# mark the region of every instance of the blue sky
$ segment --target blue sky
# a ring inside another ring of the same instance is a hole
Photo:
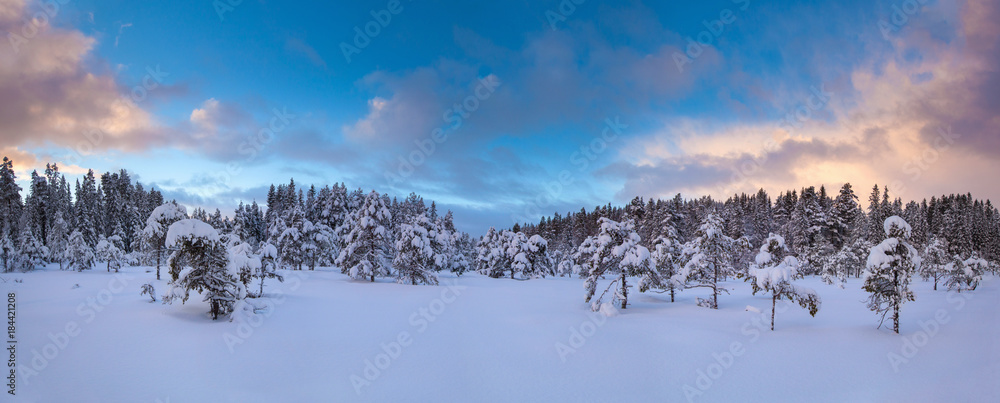
[[[983,198],[1000,196],[1000,187],[976,172],[997,170],[998,39],[997,4],[986,1],[783,1],[733,0],[690,2],[509,1],[505,2],[413,1],[294,2],[209,0],[157,2],[71,1],[54,11],[24,0],[0,0],[0,28],[9,35],[0,52],[7,62],[0,66],[0,147],[24,173],[56,160],[69,174],[125,168],[184,204],[229,210],[240,200],[263,199],[270,183],[343,183],[403,197],[412,191],[455,211],[459,228],[479,234],[489,226],[507,227],[517,220],[643,197],[726,196],[763,187],[772,192],[820,184],[835,187],[851,181],[857,190],[888,183],[904,199],[970,191]],[[356,43],[356,30],[367,26],[378,34]],[[373,14],[392,17],[383,27]],[[345,57],[344,46],[355,46],[359,51]],[[97,142],[83,134],[98,128]],[[47,22],[28,19],[46,12]]]

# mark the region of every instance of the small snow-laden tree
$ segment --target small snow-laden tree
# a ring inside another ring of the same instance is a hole
[[[227,247],[229,258],[229,263],[233,268],[230,270],[237,272],[239,280],[243,285],[244,289],[248,290],[255,273],[261,270],[262,263],[260,257],[254,253],[253,247],[249,243],[238,241]]]
[[[120,237],[114,236],[111,238],[106,238],[102,237],[95,247],[95,255],[97,260],[107,262],[107,271],[110,272],[113,268],[117,273],[122,265],[124,258],[124,252],[115,244],[121,242]]]
[[[400,232],[395,245],[396,255],[393,261],[393,265],[396,271],[396,283],[416,285],[420,284],[437,285],[439,281],[434,273],[436,265],[435,260],[436,254],[432,245],[432,224],[423,212],[409,219],[408,223],[400,224]]]
[[[61,211],[56,211],[55,217],[47,235],[47,244],[49,252],[48,260],[54,263],[58,262],[60,270],[63,270],[66,260],[66,252],[68,245],[68,238],[69,232],[68,225],[64,219]]]
[[[663,282],[655,269],[648,249],[640,245],[641,239],[636,231],[634,221],[618,222],[602,217],[598,220],[599,230],[597,235],[586,238],[577,250],[574,259],[587,275],[584,285],[586,292],[585,302],[591,303],[592,310],[596,312],[601,309],[604,295],[613,290],[612,304],[619,300],[621,309],[627,308],[629,290],[628,277],[639,277],[638,284],[641,293],[649,289],[662,287]],[[601,295],[594,299],[598,282],[606,275],[616,275],[616,279],[612,281]]]
[[[851,267],[847,274],[849,278],[853,274],[855,278],[860,278],[866,267],[867,257],[875,244],[871,243],[866,237],[860,237],[849,245],[845,245],[845,248],[852,254],[857,257],[857,264]],[[861,217],[866,217],[868,216],[861,215]]]
[[[17,248],[18,262],[17,266],[22,271],[30,271],[45,264],[45,260],[49,253],[48,248],[34,236],[29,226],[25,226],[20,235],[19,240],[19,247]]]
[[[310,270],[314,270],[317,265],[327,264],[330,260],[329,256],[336,244],[334,231],[328,226],[324,224],[315,224],[307,220],[304,225],[304,242],[302,246],[303,252],[303,256]]]
[[[936,236],[932,236],[923,251],[922,258],[922,264],[920,270],[920,277],[926,281],[933,279],[934,282],[933,289],[937,290],[939,281],[945,279],[950,271],[945,269],[951,260],[947,253],[947,249],[946,241]]]
[[[351,229],[344,238],[344,247],[341,251],[335,263],[341,267],[342,273],[350,275],[353,279],[367,279],[373,283],[377,277],[386,277],[392,275],[391,264],[391,244],[392,238],[387,229],[391,221],[391,214],[382,197],[377,192],[373,191],[365,198],[363,205],[355,211],[351,220]]]
[[[503,250],[503,241],[500,234],[492,226],[486,233],[477,246],[477,261],[476,259],[477,271],[481,274],[486,275],[492,278],[502,278],[506,270],[505,263],[505,253]]]
[[[670,295],[671,302],[675,302],[675,293],[680,290],[684,289],[684,280],[678,276],[682,267],[681,260],[683,245],[679,242],[676,230],[672,227],[668,227],[664,234],[655,241],[652,256],[655,268],[663,282],[663,286]]]
[[[280,266],[294,270],[296,269],[301,270],[303,264],[306,260],[306,256],[310,248],[303,247],[307,242],[305,231],[307,225],[312,228],[312,224],[307,222],[304,218],[304,211],[297,205],[288,212],[287,220],[279,220],[278,223],[283,223],[286,225],[276,227],[277,235],[275,238],[275,245],[279,252],[280,262]]]
[[[748,271],[748,279],[751,283],[754,296],[761,291],[770,292],[772,296],[771,330],[774,331],[776,304],[778,300],[790,300],[809,310],[810,315],[815,316],[821,305],[821,299],[814,290],[793,284],[792,281],[801,277],[799,260],[793,256],[782,257],[786,251],[784,238],[779,235],[771,234],[761,247],[751,267]]]
[[[183,219],[187,219],[186,208],[180,205],[175,202],[171,201],[155,208],[147,219],[146,224],[142,231],[142,235],[145,245],[145,249],[149,255],[150,261],[155,261],[156,266],[157,280],[160,280],[160,274],[161,262],[166,255],[168,251],[165,245],[165,240],[168,229],[172,224]]]
[[[65,258],[68,263],[70,268],[79,271],[88,270],[93,268],[95,261],[95,255],[93,250],[86,242],[83,234],[79,231],[74,231],[70,236],[68,240],[68,245],[66,251]]]
[[[166,304],[179,299],[183,304],[187,301],[192,290],[204,294],[204,301],[210,303],[210,310],[213,320],[232,312],[234,304],[246,297],[246,289],[240,281],[239,269],[230,261],[230,256],[218,233],[211,225],[196,219],[183,219],[169,226],[165,239],[165,246],[174,250],[167,262],[171,279],[171,288],[163,299]]]
[[[911,275],[921,267],[921,259],[916,250],[908,243],[913,229],[901,217],[893,216],[885,220],[884,227],[886,239],[872,249],[867,259],[866,270],[863,276],[864,282],[863,289],[870,293],[867,305],[869,309],[881,315],[880,327],[888,313],[892,311],[893,331],[899,334],[899,309],[907,301],[914,301],[915,297],[909,286]]]
[[[451,268],[451,272],[459,276],[474,269],[474,266],[477,253],[474,242],[469,234],[462,232],[456,231],[452,233],[454,249],[452,251]]]
[[[547,275],[553,275],[551,259],[547,251],[548,243],[545,239],[538,235],[534,235],[529,238],[519,232],[520,236],[516,237],[515,244],[518,249],[512,259],[511,267],[512,279],[515,272],[520,274],[523,279],[531,278],[544,277]]]
[[[854,268],[860,266],[861,260],[847,244],[843,248],[836,253],[823,259],[820,273],[823,282],[830,285],[835,285],[840,288],[844,288],[848,277]]]
[[[732,273],[734,269],[730,263],[737,248],[737,241],[723,234],[723,221],[716,213],[710,213],[705,218],[695,234],[696,238],[684,245],[683,254],[686,262],[678,274],[684,281],[686,288],[708,288],[712,290],[712,301],[700,301],[700,303],[714,309],[718,308],[718,296],[720,292],[728,292],[718,285],[719,281]]]
[[[0,228],[0,261],[2,261],[2,266],[3,272],[10,272],[15,267],[14,262],[16,260],[17,251],[12,240],[9,238],[7,228]]]
[[[958,292],[975,290],[982,279],[982,272],[989,269],[989,263],[985,260],[975,256],[963,260],[962,258],[956,255],[951,262],[946,265],[944,269],[948,276],[944,284],[950,292],[953,290]]]
[[[277,265],[278,253],[277,248],[265,241],[261,241],[256,254],[259,258],[261,262],[259,269],[255,271],[253,276],[260,279],[260,287],[258,296],[263,296],[264,284],[264,279],[271,278],[277,279],[280,283],[284,281],[284,277],[277,273]]]

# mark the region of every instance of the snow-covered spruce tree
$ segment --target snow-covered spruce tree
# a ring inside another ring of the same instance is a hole
[[[451,266],[450,270],[458,276],[460,276],[471,269],[470,259],[468,258],[471,250],[474,250],[474,246],[470,237],[469,234],[462,232],[456,232],[452,234],[454,247],[451,262]]]
[[[330,253],[336,245],[334,231],[328,226],[321,223],[314,223],[307,220],[303,228],[304,232],[303,255],[306,262],[310,270],[314,270],[318,264],[327,264],[330,260]]]
[[[165,239],[165,246],[174,250],[167,262],[171,279],[171,289],[164,297],[164,303],[171,303],[179,298],[183,304],[188,300],[191,291],[204,293],[204,301],[210,303],[212,318],[216,319],[231,312],[235,303],[246,297],[246,291],[239,279],[239,270],[231,263],[229,254],[217,231],[207,223],[196,219],[183,219],[169,226]]]
[[[679,241],[676,230],[672,227],[668,227],[665,235],[659,237],[654,244],[654,249],[652,256],[656,270],[663,281],[663,285],[666,290],[670,294],[671,302],[675,301],[675,292],[684,289],[684,281],[677,276],[682,268],[681,261],[681,257],[683,246]]]
[[[897,216],[892,216],[885,220],[884,224],[885,240],[878,245],[872,248],[867,260],[863,289],[871,294],[866,305],[869,309],[881,315],[880,327],[887,314],[892,311],[893,328],[894,332],[899,333],[899,310],[906,301],[915,301],[914,294],[909,288],[911,276],[921,266],[921,259],[916,250],[908,242],[912,229],[903,219]]]
[[[836,285],[842,289],[846,283],[847,278],[853,269],[861,265],[861,260],[847,244],[846,246],[836,253],[823,259],[823,265],[820,272],[822,280],[827,284],[832,285]]]
[[[695,234],[696,238],[685,244],[683,252],[686,262],[678,275],[686,284],[686,288],[693,288],[704,287],[712,290],[712,301],[699,301],[699,303],[713,309],[718,309],[717,298],[720,292],[725,290],[718,286],[719,281],[732,273],[734,269],[730,263],[737,246],[736,241],[723,233],[723,221],[716,213],[710,213],[705,218]]]
[[[944,269],[948,275],[945,285],[949,291],[953,290],[959,292],[971,290],[975,290],[982,279],[982,272],[989,269],[989,262],[976,256],[963,260],[958,256],[954,256],[953,261],[947,264]]]
[[[263,296],[264,284],[264,280],[268,278],[276,278],[280,283],[284,281],[283,276],[277,273],[277,265],[278,253],[276,248],[272,245],[266,242],[261,242],[257,254],[261,262],[259,269],[254,274],[255,277],[260,279],[260,287],[258,296]]]
[[[591,309],[595,312],[601,310],[602,300],[607,291],[613,290],[612,304],[619,300],[621,309],[626,309],[628,300],[628,277],[639,277],[638,284],[641,293],[651,288],[662,288],[662,281],[655,269],[648,249],[639,244],[641,240],[635,229],[634,221],[630,220],[621,223],[602,217],[598,220],[599,230],[597,235],[586,238],[577,250],[574,259],[586,275],[584,286],[586,291],[585,302],[591,303]],[[598,281],[606,274],[618,276],[599,297],[594,299]]]
[[[29,226],[25,226],[20,235],[20,244],[18,248],[19,262],[19,269],[23,271],[30,271],[45,264],[45,260],[49,252],[47,247],[34,236]]]
[[[355,211],[350,221],[350,229],[344,238],[344,246],[335,263],[341,267],[342,273],[350,275],[353,279],[367,279],[373,283],[376,277],[385,277],[391,275],[391,236],[387,229],[391,220],[391,214],[382,197],[373,190],[364,200],[363,205]]]
[[[70,236],[68,240],[68,245],[66,251],[65,258],[68,263],[70,268],[79,271],[92,269],[95,262],[95,256],[91,247],[85,242],[84,235],[79,231],[74,231]]]
[[[792,281],[801,277],[799,260],[792,256],[781,257],[785,254],[785,240],[779,235],[771,234],[761,247],[752,266],[748,272],[754,295],[762,291],[770,292],[772,297],[771,330],[774,330],[776,304],[778,300],[790,300],[809,310],[810,315],[815,316],[821,305],[821,299],[814,290],[793,284]]]
[[[534,235],[528,238],[522,233],[517,233],[518,236],[512,238],[513,244],[517,249],[510,261],[511,275],[513,279],[515,273],[519,273],[522,278],[535,278],[540,276],[553,275],[551,258],[549,256],[547,251],[548,243],[545,239],[538,235]]]
[[[505,271],[502,247],[502,241],[500,237],[501,234],[496,232],[495,228],[490,227],[486,234],[485,234],[476,247],[477,251],[476,269],[480,274],[495,278],[503,277]]]
[[[949,272],[945,267],[950,263],[950,259],[947,253],[947,246],[944,240],[936,236],[932,236],[923,251],[920,271],[920,275],[925,281],[932,279],[934,282],[933,289],[937,290],[939,281],[946,278]]]
[[[187,218],[186,208],[172,201],[154,208],[146,221],[146,225],[142,231],[142,235],[150,261],[155,261],[156,266],[157,280],[160,280],[160,274],[161,262],[166,255],[167,249],[165,245],[165,240],[168,229],[173,223]]]
[[[434,274],[435,262],[435,251],[433,250],[431,237],[432,225],[425,214],[421,213],[413,218],[407,223],[400,224],[400,233],[396,241],[396,255],[393,261],[393,265],[396,270],[396,283],[417,285],[421,284],[438,285],[438,277]]]
[[[64,265],[66,261],[66,251],[68,247],[68,236],[69,234],[68,225],[64,219],[61,212],[57,211],[52,225],[47,234],[47,244],[49,252],[48,259],[52,263],[59,262],[60,271],[64,269]]]
[[[303,247],[306,243],[304,231],[306,223],[301,206],[300,207],[297,203],[286,212],[286,217],[282,220],[277,221],[282,224],[275,228],[276,231],[275,244],[279,252],[280,260],[280,266],[294,270],[296,269],[301,270],[307,251]]]
[[[2,272],[9,272],[13,270],[14,266],[14,260],[16,260],[17,251],[12,240],[10,238],[6,228],[0,228],[0,263],[2,263]]]
[[[121,267],[124,260],[124,253],[116,244],[120,243],[121,239],[117,235],[110,238],[103,238],[103,236],[95,247],[95,255],[97,260],[107,262],[107,271],[110,272],[113,268],[117,273]]]

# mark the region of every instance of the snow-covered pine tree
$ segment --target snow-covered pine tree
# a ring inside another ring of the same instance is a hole
[[[737,244],[735,240],[723,234],[721,217],[714,213],[710,213],[705,218],[695,234],[696,238],[684,245],[683,253],[686,262],[678,275],[686,284],[686,288],[693,288],[702,287],[712,289],[712,301],[698,301],[702,304],[713,309],[718,309],[717,297],[724,289],[719,287],[718,282],[732,273],[734,269],[731,264]]]
[[[944,268],[948,275],[945,285],[949,291],[953,290],[960,293],[964,290],[975,290],[982,279],[982,273],[989,269],[989,263],[975,255],[967,259],[963,259],[956,255]]]
[[[503,276],[505,269],[503,260],[502,243],[500,236],[497,232],[494,227],[490,227],[485,235],[481,239],[476,248],[477,252],[476,265],[476,269],[480,274],[488,276],[492,278],[499,278]]]
[[[70,268],[79,271],[92,269],[95,262],[95,256],[92,248],[85,241],[83,233],[79,231],[74,231],[69,238],[65,258],[68,263]]]
[[[387,229],[391,219],[391,214],[382,197],[377,192],[373,191],[364,200],[363,205],[355,211],[350,222],[350,229],[344,238],[344,247],[341,251],[335,263],[340,266],[343,273],[349,275],[355,279],[367,279],[373,283],[376,277],[383,277],[391,275],[391,244],[392,238]]]
[[[809,310],[810,315],[815,316],[821,305],[821,299],[814,290],[793,284],[792,281],[803,276],[799,272],[800,264],[794,256],[785,256],[785,240],[779,235],[771,234],[761,247],[749,272],[748,278],[751,282],[754,295],[761,291],[771,292],[772,297],[771,330],[774,330],[776,304],[778,300],[786,299],[798,303],[801,307]]]
[[[283,276],[277,273],[277,265],[278,253],[276,248],[272,245],[266,242],[261,242],[257,254],[261,262],[259,269],[254,273],[254,277],[260,278],[260,287],[258,296],[263,296],[264,284],[264,280],[268,278],[276,278],[280,283],[284,281]]]
[[[236,302],[246,297],[246,290],[240,281],[238,268],[231,263],[229,254],[217,231],[205,222],[195,219],[184,219],[169,225],[165,239],[165,247],[175,250],[167,260],[171,277],[171,290],[163,297],[166,304],[178,299],[183,303],[187,301],[191,291],[204,293],[204,301],[210,303],[211,308],[210,312],[214,320],[231,312]]]
[[[909,243],[909,238],[912,232],[911,228],[901,217],[893,216],[886,219],[884,223],[885,240],[878,245],[872,248],[867,260],[863,289],[870,293],[867,305],[869,309],[881,315],[880,327],[888,313],[892,311],[893,328],[894,332],[899,333],[899,309],[907,301],[914,301],[915,297],[909,286],[911,276],[921,266],[921,259],[918,253]]]
[[[306,240],[304,232],[306,223],[302,207],[297,203],[287,209],[285,218],[277,222],[285,224],[276,228],[277,235],[275,239],[280,258],[280,266],[288,268],[301,270],[302,265],[305,261],[305,255],[310,251],[302,247],[306,244]]]
[[[652,254],[654,265],[660,277],[663,281],[663,285],[670,294],[671,302],[675,301],[675,292],[684,289],[684,281],[677,276],[682,268],[681,259],[683,246],[679,241],[677,233],[671,225],[666,230],[664,235],[659,237],[654,244],[654,250]]]
[[[47,247],[34,236],[29,226],[25,226],[22,230],[20,235],[19,246],[17,251],[19,256],[19,269],[23,271],[30,271],[45,264],[45,260],[49,252]]]
[[[513,279],[516,272],[526,279],[529,278],[543,277],[554,274],[551,267],[552,265],[551,259],[548,254],[548,241],[538,235],[527,237],[522,233],[517,233],[517,236],[511,238],[514,254],[510,259],[511,275]]]
[[[165,244],[166,235],[169,228],[173,223],[187,218],[186,208],[173,201],[161,205],[153,209],[146,221],[146,225],[142,232],[142,236],[151,261],[155,261],[156,266],[157,280],[160,280],[160,272],[161,262],[165,256],[167,251]]]
[[[95,247],[95,256],[97,260],[107,262],[107,271],[110,272],[113,268],[117,273],[122,265],[124,258],[124,252],[115,244],[121,242],[120,237],[116,236],[110,238],[101,237],[98,243]]]
[[[594,312],[601,310],[603,297],[608,291],[613,290],[612,304],[619,300],[621,309],[626,309],[628,300],[628,277],[639,277],[638,284],[640,293],[652,288],[663,288],[662,280],[654,268],[649,250],[639,244],[641,240],[637,232],[633,221],[618,222],[602,217],[598,220],[599,230],[597,235],[586,238],[579,247],[574,257],[582,272],[587,275],[584,286],[586,291],[585,302],[591,303],[591,307]],[[598,282],[605,274],[613,274],[617,276],[600,296],[594,299]]]
[[[932,279],[934,282],[933,289],[937,290],[939,281],[946,278],[949,272],[946,267],[951,261],[947,253],[947,246],[942,238],[936,236],[932,236],[923,251],[922,258],[922,263],[920,269],[920,275],[925,281]]]
[[[836,253],[827,257],[822,260],[823,264],[820,273],[822,279],[826,284],[835,285],[843,289],[852,270],[862,265],[861,259],[847,244]]]
[[[436,254],[432,245],[432,224],[425,214],[420,213],[407,223],[400,224],[400,233],[396,241],[396,255],[393,261],[393,265],[396,270],[396,283],[416,285],[420,284],[437,285],[439,281],[434,273],[436,264],[435,260]]]
[[[474,253],[474,245],[472,240],[468,233],[460,232],[462,233],[456,232],[451,236],[453,236],[455,248],[451,260],[451,271],[458,276],[460,276],[471,269],[470,261],[473,261],[468,257]]]

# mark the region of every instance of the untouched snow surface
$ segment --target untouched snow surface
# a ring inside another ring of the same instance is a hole
[[[665,295],[633,292],[627,311],[592,313],[583,301],[582,279],[552,278],[518,281],[470,275],[457,279],[445,273],[439,286],[399,286],[387,278],[374,283],[354,281],[332,269],[300,272],[281,271],[287,282],[267,281],[266,298],[253,302],[262,308],[250,322],[210,321],[207,304],[194,297],[186,304],[163,305],[139,294],[142,284],[152,282],[160,295],[169,288],[146,268],[125,268],[120,276],[97,269],[80,273],[50,269],[45,271],[1,275],[3,292],[17,294],[17,401],[68,402],[486,401],[529,402],[686,401],[760,401],[1000,401],[1000,315],[1000,281],[990,274],[977,290],[960,294],[931,290],[931,283],[914,280],[917,300],[902,307],[901,336],[877,327],[877,317],[864,306],[860,279],[850,279],[845,289],[824,285],[817,277],[798,281],[817,290],[825,303],[814,319],[804,310],[783,301],[776,318],[776,332],[768,331],[770,296],[752,296],[747,283],[730,281],[731,295],[721,295],[719,311],[694,306],[696,297],[706,297],[706,290],[681,291],[675,304]]]

